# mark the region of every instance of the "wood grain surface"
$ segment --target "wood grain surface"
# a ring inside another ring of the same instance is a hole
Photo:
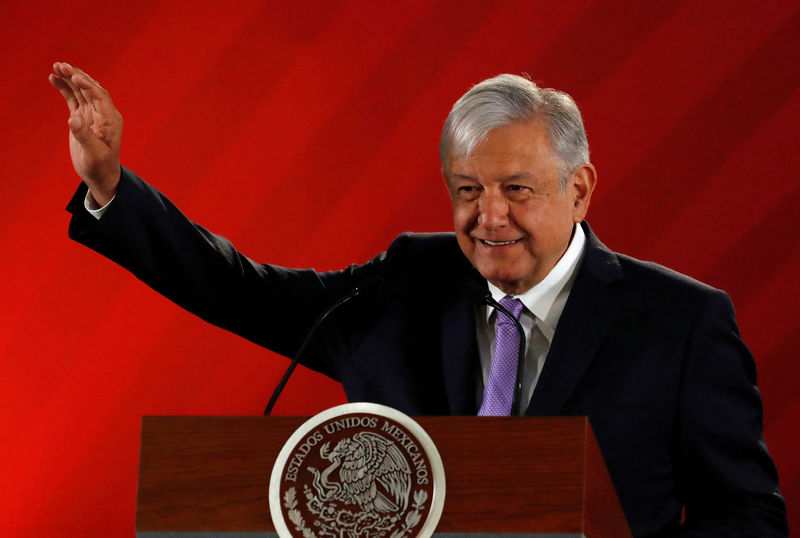
[[[586,417],[535,418],[525,417],[420,417],[416,419],[433,439],[441,455],[446,475],[446,500],[437,532],[584,533],[588,538],[629,536],[621,510]],[[269,531],[274,529],[269,512],[268,485],[273,464],[287,438],[308,417],[179,417],[143,417],[136,517],[136,531]]]

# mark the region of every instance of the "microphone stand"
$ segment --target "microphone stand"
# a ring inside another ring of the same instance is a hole
[[[299,359],[303,354],[312,337],[316,332],[321,323],[333,312],[341,306],[357,296],[373,288],[377,288],[383,285],[383,278],[377,275],[372,275],[364,280],[359,286],[354,288],[346,295],[342,297],[320,315],[315,322],[307,334],[300,347],[273,393],[264,411],[264,415],[270,415],[272,409],[298,363]]]

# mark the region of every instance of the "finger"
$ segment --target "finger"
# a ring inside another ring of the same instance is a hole
[[[79,90],[87,101],[100,100],[108,97],[107,92],[98,84],[85,74],[81,73],[72,74],[71,81]]]
[[[63,73],[65,78],[76,93],[79,103],[91,102],[98,111],[105,115],[116,113],[116,109],[107,91],[95,80],[81,69],[73,66],[65,62],[57,62],[54,66],[54,70],[58,73]]]
[[[84,71],[79,68],[70,66],[76,74],[82,75],[84,77],[90,81],[90,82],[98,87],[102,88],[102,86],[94,79]]]
[[[109,93],[97,82],[84,72],[77,68],[74,68],[75,74],[72,75],[72,81],[81,92],[84,99],[92,103],[99,112],[105,115],[113,113],[116,111]]]
[[[61,74],[63,80],[69,85],[80,105],[86,104],[87,100],[79,88],[72,80],[73,76],[76,72],[75,68],[65,62],[57,62],[54,66],[54,71]]]
[[[49,74],[49,81],[62,95],[65,99],[71,113],[77,111],[78,107],[78,101],[68,84],[63,79],[53,74]]]
[[[63,62],[55,62],[53,65],[53,72],[58,76],[62,78],[64,78],[68,76],[65,72],[65,66],[66,66],[70,65]]]
[[[68,86],[77,100],[79,106],[88,104],[84,96],[80,90],[71,79],[71,76],[67,76],[62,79]]]
[[[65,77],[68,77],[75,73],[75,68],[66,62],[56,62],[54,65],[54,70],[58,70],[59,74]]]

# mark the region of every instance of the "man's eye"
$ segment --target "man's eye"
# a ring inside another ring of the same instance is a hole
[[[504,192],[506,197],[511,200],[520,201],[527,200],[533,192],[530,187],[523,185],[515,184],[511,184],[505,186]]]
[[[458,187],[457,192],[458,196],[462,198],[470,199],[479,196],[479,191],[478,187],[474,186],[466,185],[468,186],[462,186]]]

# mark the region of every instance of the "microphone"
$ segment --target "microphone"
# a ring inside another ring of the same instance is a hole
[[[514,322],[519,335],[518,356],[518,360],[515,385],[511,413],[512,416],[518,415],[520,410],[522,386],[524,370],[524,360],[526,340],[523,327],[515,316],[498,302],[494,300],[491,294],[487,292],[483,297],[484,303],[493,307],[501,312],[507,317]]]
[[[384,286],[385,282],[381,276],[373,274],[366,278],[348,293],[337,301],[320,315],[310,329],[293,359],[273,393],[268,403],[264,412],[265,416],[270,414],[279,396],[297,365],[300,358],[303,354],[312,337],[316,332],[321,323],[333,312],[338,309],[343,305],[359,295],[372,293],[380,289]]]

